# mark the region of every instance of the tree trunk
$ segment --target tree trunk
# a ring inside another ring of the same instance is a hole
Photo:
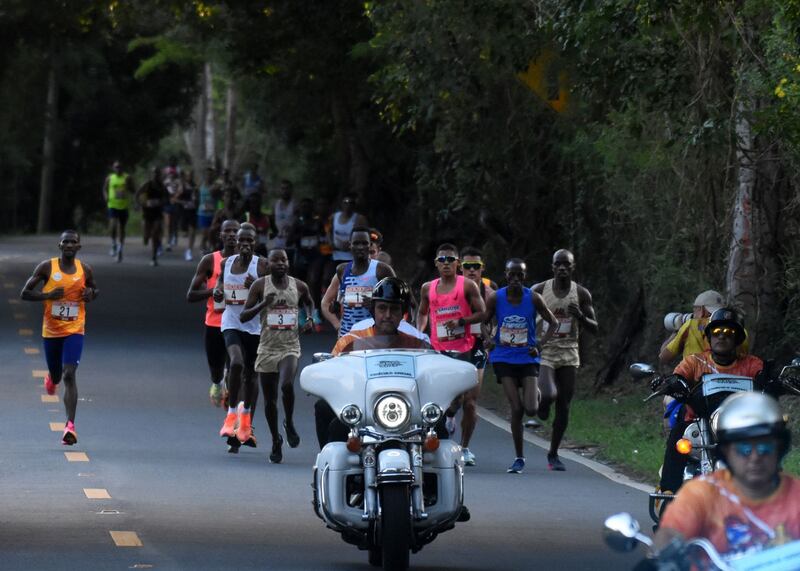
[[[192,124],[183,134],[184,142],[191,159],[193,169],[196,180],[202,180],[204,176],[204,169],[206,165],[206,150],[205,123],[206,111],[205,113],[206,99],[204,94],[205,88],[205,77],[203,73],[198,79],[202,85],[192,115],[193,120]]]
[[[757,166],[754,161],[753,138],[752,128],[747,116],[744,103],[739,101],[735,129],[737,145],[737,185],[733,212],[732,231],[726,280],[726,284],[730,300],[746,317],[749,323],[756,323],[758,319],[758,274],[755,255],[754,233],[753,228],[757,213],[754,210],[753,198],[757,177]],[[751,338],[751,348],[756,339]]]
[[[371,164],[369,159],[360,140],[358,130],[346,99],[339,92],[333,94],[331,105],[334,126],[339,140],[343,158],[346,160],[346,169],[349,190],[357,196],[361,205],[367,205],[367,192],[369,188]]]
[[[237,110],[237,101],[235,88],[232,81],[228,84],[226,96],[225,142],[225,147],[223,161],[223,167],[229,170],[233,169],[236,153],[236,132]]]
[[[205,136],[205,159],[207,163],[216,167],[217,166],[215,118],[213,102],[213,76],[210,62],[206,62],[204,66],[204,87],[203,92],[205,117],[204,115],[205,128],[204,132]]]
[[[58,94],[58,85],[56,73],[56,64],[53,50],[51,52],[51,59],[48,77],[47,97],[46,101],[43,142],[43,153],[41,175],[39,203],[37,225],[37,233],[44,233],[50,229],[51,206],[53,182],[53,176],[55,165],[55,143],[57,116]]]

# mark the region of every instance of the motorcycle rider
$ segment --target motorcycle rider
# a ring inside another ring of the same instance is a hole
[[[410,291],[404,281],[393,276],[383,278],[373,287],[370,308],[375,321],[374,326],[350,332],[339,339],[331,352],[336,356],[355,350],[400,348],[407,349],[429,349],[431,345],[422,339],[402,332],[399,328],[403,315],[409,307]],[[347,430],[327,403],[320,398],[315,405],[315,416],[316,430],[320,448],[332,440],[347,440]]]
[[[732,308],[720,308],[712,314],[704,330],[710,346],[709,350],[691,355],[683,359],[674,370],[674,374],[680,377],[686,382],[690,389],[701,381],[704,374],[720,373],[753,378],[762,370],[764,365],[761,359],[752,355],[739,356],[737,349],[745,339],[744,327],[737,313]],[[677,452],[675,445],[682,436],[693,415],[691,408],[684,405],[680,409],[676,421],[669,434],[665,452],[660,487],[662,493],[675,493],[683,482],[683,471],[688,457]]]
[[[760,393],[748,392],[730,396],[719,409],[716,432],[719,452],[728,468],[688,482],[667,508],[654,539],[655,550],[661,551],[670,546],[679,554],[682,540],[700,537],[707,538],[722,556],[727,556],[756,551],[800,539],[800,479],[781,473],[781,462],[790,449],[790,435],[782,410],[772,397]]]

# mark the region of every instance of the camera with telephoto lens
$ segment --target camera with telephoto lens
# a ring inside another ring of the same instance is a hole
[[[684,323],[693,318],[693,313],[688,313],[672,312],[665,315],[663,323],[665,328],[669,331],[678,331]]]

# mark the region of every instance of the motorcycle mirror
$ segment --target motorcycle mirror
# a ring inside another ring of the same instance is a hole
[[[649,546],[653,544],[649,538],[641,534],[639,523],[628,513],[623,512],[608,517],[604,523],[605,530],[604,539],[607,545],[614,550],[622,552],[628,552],[633,550],[638,542]]]
[[[800,356],[798,356],[794,358],[791,363],[791,366],[800,366]]]
[[[331,353],[322,352],[318,352],[313,354],[312,361],[313,363],[317,363],[328,360],[334,357]]]
[[[634,379],[643,379],[652,376],[656,374],[656,370],[651,366],[645,363],[634,363],[629,367],[629,371],[631,375]]]

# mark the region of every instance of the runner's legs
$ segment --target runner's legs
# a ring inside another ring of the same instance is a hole
[[[577,367],[566,366],[555,369],[555,381],[557,388],[557,397],[555,403],[555,415],[552,428],[550,455],[555,455],[568,425],[569,408],[575,392]]]

